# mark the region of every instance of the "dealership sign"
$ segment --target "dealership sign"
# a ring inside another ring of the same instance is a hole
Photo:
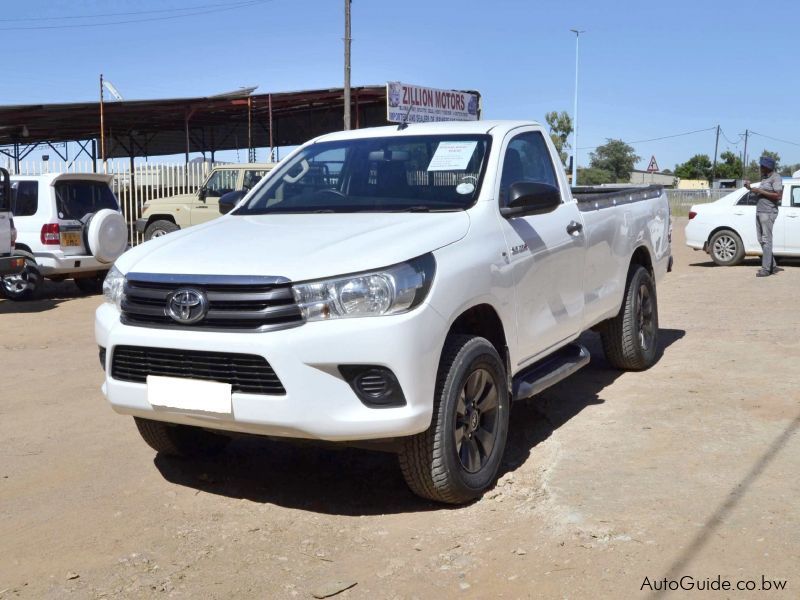
[[[476,93],[423,87],[400,82],[387,82],[387,118],[388,122],[403,123],[449,121],[467,121],[478,120],[480,111],[480,95]]]

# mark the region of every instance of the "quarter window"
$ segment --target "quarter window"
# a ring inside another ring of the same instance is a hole
[[[791,207],[800,207],[800,186],[792,187],[791,192]]]
[[[11,183],[12,192],[11,211],[15,217],[33,216],[37,211],[38,207],[38,182],[34,181],[15,181]]]
[[[558,181],[546,143],[543,136],[540,132],[525,132],[512,139],[507,148],[504,159],[500,190],[500,200],[503,205],[507,202],[508,192],[511,185],[518,182],[534,182],[548,184],[558,188]]]
[[[747,192],[737,203],[737,205],[744,206],[753,206],[757,205],[759,197],[757,193],[751,192]]]

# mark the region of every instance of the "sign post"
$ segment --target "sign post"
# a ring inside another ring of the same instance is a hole
[[[387,121],[395,123],[409,123],[451,121],[472,121],[480,119],[480,93],[474,92],[428,88],[400,82],[387,82]]]

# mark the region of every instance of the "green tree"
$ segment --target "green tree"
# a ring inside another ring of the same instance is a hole
[[[590,167],[588,168],[578,168],[578,180],[580,185],[598,185],[606,183],[611,183],[615,182],[615,177],[612,172],[602,169]]]
[[[635,154],[634,148],[624,142],[625,141],[614,139],[607,139],[606,144],[597,147],[594,152],[590,153],[590,167],[600,169],[612,173],[617,182],[626,182],[630,180],[630,175],[633,170],[636,163],[640,160],[639,156]]]
[[[720,155],[720,159],[717,164],[716,173],[716,177],[720,179],[737,179],[742,177],[742,163],[741,158],[729,150],[727,150]]]
[[[555,111],[551,111],[545,115],[545,119],[548,125],[551,139],[561,159],[562,163],[566,165],[568,155],[567,150],[570,150],[570,145],[567,141],[568,137],[573,131],[573,127],[571,119],[567,112],[563,111],[559,113]]]
[[[693,156],[683,164],[676,165],[674,174],[678,177],[684,179],[704,179],[710,181],[712,172],[712,163],[708,155],[702,154],[698,154]]]

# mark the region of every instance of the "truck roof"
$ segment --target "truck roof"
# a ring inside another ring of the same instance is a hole
[[[419,123],[409,123],[406,128],[400,129],[396,125],[368,128],[330,133],[316,138],[315,142],[344,140],[371,137],[404,136],[448,134],[487,134],[491,132],[495,134],[503,134],[515,128],[526,126],[540,126],[539,122],[519,120],[482,120],[478,121],[458,121]]]
[[[113,174],[72,172],[70,173],[50,173],[35,175],[26,175],[22,174],[16,175],[11,175],[11,181],[39,181],[45,184],[53,185],[56,181],[71,180],[92,180],[105,182],[110,185],[114,178]]]

